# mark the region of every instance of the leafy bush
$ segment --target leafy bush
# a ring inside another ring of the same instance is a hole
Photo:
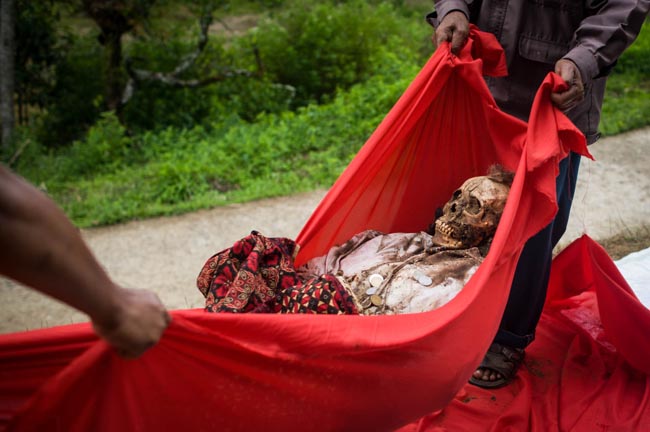
[[[638,38],[621,57],[614,68],[608,80],[606,93],[602,111],[600,127],[604,135],[612,135],[650,124],[650,22],[646,21]]]
[[[56,82],[50,94],[50,101],[42,115],[38,133],[40,141],[50,148],[63,146],[76,139],[80,139],[90,126],[98,119],[101,112],[101,102],[103,98],[103,81],[101,60],[102,56],[101,47],[96,41],[85,38],[78,38],[70,36],[65,58],[56,67]]]
[[[123,112],[123,118],[130,127],[136,130],[149,130],[167,127],[191,128],[197,125],[207,125],[234,113],[249,121],[253,121],[260,113],[278,113],[287,109],[293,96],[293,89],[275,84],[263,78],[234,75],[221,81],[195,88],[176,88],[156,82],[142,84]],[[224,41],[213,36],[211,41],[197,59],[194,65],[179,78],[189,80],[195,79],[199,80],[220,75],[234,69],[238,69],[255,72],[255,58],[251,47],[241,44],[234,48],[225,49]],[[187,39],[177,34],[169,39],[148,40],[139,40],[131,44],[127,55],[136,60],[136,66],[149,70],[167,72],[177,67],[181,60],[196,48],[194,38]]]
[[[374,5],[358,0],[338,4],[331,2],[311,4],[296,0],[284,6],[283,11],[271,14],[260,26],[244,37],[225,40],[212,35],[210,42],[195,64],[182,78],[195,79],[213,76],[221,71],[235,68],[257,73],[257,67],[253,47],[258,47],[261,56],[265,74],[263,79],[252,77],[236,77],[199,88],[178,89],[156,83],[143,84],[123,112],[123,118],[130,127],[140,131],[170,127],[192,128],[196,125],[207,125],[233,113],[248,121],[254,121],[261,114],[277,113],[315,101],[325,101],[332,97],[339,88],[344,89],[373,75],[383,66],[377,60],[378,54],[389,46],[397,52],[412,54],[430,32],[423,24],[416,27],[425,31],[419,33],[406,23],[415,21],[413,17],[405,18],[387,2]],[[169,71],[176,67],[182,58],[194,49],[195,31],[189,37],[185,28],[168,32],[163,39],[137,39],[128,46],[127,55],[135,60],[137,66],[150,70]]]
[[[72,179],[104,172],[113,171],[136,157],[136,152],[131,149],[131,139],[126,135],[126,131],[113,112],[104,112],[98,122],[90,128],[85,139],[81,141],[75,141],[69,149],[65,149],[64,154],[67,156],[61,166],[60,176]]]
[[[354,86],[347,92],[340,92],[330,104],[308,106],[293,112],[262,116],[252,125],[235,116],[226,117],[208,127],[198,126],[188,130],[170,128],[133,137],[126,136],[113,115],[107,115],[90,131],[87,141],[75,143],[71,149],[47,158],[47,165],[63,174],[48,177],[24,167],[24,175],[46,188],[78,225],[85,226],[112,223],[128,219],[187,211],[205,207],[297,192],[331,185],[394,103],[416,73],[419,66],[386,49],[381,62],[388,75],[376,75],[365,83]]]
[[[57,6],[52,2],[36,2],[24,0],[18,0],[16,6],[15,36],[16,45],[21,48],[15,51],[15,87],[18,112],[18,118],[23,124],[28,120],[22,117],[28,116],[28,107],[43,107],[50,102],[50,93],[54,82],[53,72],[62,59],[66,49],[64,41],[66,37],[58,37],[56,28],[57,24]]]
[[[36,131],[38,139],[45,147],[52,148],[62,146],[83,135],[88,127],[96,120],[100,112],[96,103],[102,92],[101,55],[99,45],[95,39],[88,36],[76,36],[61,20],[61,13],[69,13],[71,7],[68,3],[54,2],[38,2],[19,0],[17,6],[16,33],[17,43],[20,48],[16,53],[16,100],[17,120],[21,126],[28,126]]]
[[[327,2],[309,3],[298,1],[291,2],[283,12],[265,21],[249,35],[253,43],[258,45],[266,71],[279,82],[295,87],[297,94],[295,105],[304,105],[311,101],[323,102],[339,88],[345,89],[368,78],[373,72],[373,56],[386,45],[391,36],[402,35],[408,26],[403,23],[393,7],[386,2],[373,7],[364,1],[355,0],[341,3]],[[408,51],[415,42],[404,36],[398,49]]]

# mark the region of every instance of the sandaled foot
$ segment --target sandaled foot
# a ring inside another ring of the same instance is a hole
[[[472,384],[484,388],[497,388],[502,387],[510,383],[515,376],[518,369],[524,358],[524,349],[512,348],[496,343],[492,343],[482,362],[473,375],[468,381]]]

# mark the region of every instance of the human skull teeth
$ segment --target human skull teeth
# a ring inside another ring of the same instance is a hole
[[[438,220],[437,220],[435,224],[437,229],[443,234],[444,234],[449,237],[455,237],[455,234],[456,230],[450,225],[442,221]]]
[[[458,235],[454,227],[440,220],[435,221],[436,231],[444,237],[444,241],[448,247],[461,247],[464,245],[462,240],[458,239]]]

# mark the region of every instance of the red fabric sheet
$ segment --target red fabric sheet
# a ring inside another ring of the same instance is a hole
[[[587,236],[582,236],[554,259],[547,301],[537,332],[537,338],[528,348],[524,364],[512,385],[496,390],[485,390],[467,384],[447,407],[403,428],[399,432],[424,431],[574,431],[578,432],[607,431],[650,431],[650,312],[637,299],[605,251]]]
[[[548,101],[548,92],[565,84],[552,73],[541,86],[529,125],[499,112],[482,79],[482,73],[504,74],[504,59],[494,37],[473,31],[471,40],[458,57],[452,56],[447,45],[437,51],[318,207],[297,240],[302,247],[298,262],[325,253],[330,246],[368,228],[386,232],[420,230],[432,220],[434,212],[467,177],[484,174],[488,166],[496,161],[516,171],[510,196],[488,256],[462,292],[444,307],[427,313],[395,316],[366,316],[210,314],[199,311],[174,311],[172,323],[159,344],[135,361],[120,360],[104,342],[96,340],[87,324],[0,336],[0,420],[14,430],[108,431],[117,430],[393,430],[447,406],[465,384],[495,334],[520,250],[526,239],[549,222],[556,209],[554,194],[558,162],[570,149],[586,154],[584,138]],[[530,417],[531,392],[526,390],[514,414]],[[592,379],[592,371],[579,369],[592,358],[576,356],[571,361],[586,379]],[[647,364],[648,356],[623,343],[636,365]],[[562,413],[549,412],[541,421],[553,426]],[[617,403],[627,407],[627,388],[619,388]],[[481,419],[477,417],[468,419],[469,431]],[[582,394],[577,387],[566,389],[569,395]],[[423,427],[440,419],[424,418]],[[635,321],[647,310],[638,309]],[[594,381],[581,381],[584,389]]]

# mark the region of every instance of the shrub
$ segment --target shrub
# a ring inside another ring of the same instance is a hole
[[[602,111],[600,128],[605,135],[612,135],[636,128],[648,125],[650,117],[650,22],[646,21],[638,38],[623,54],[612,71],[611,75],[608,80],[606,93]]]
[[[101,60],[102,56],[101,47],[95,40],[79,37],[70,37],[66,56],[56,67],[56,82],[50,96],[50,100],[42,116],[41,125],[38,129],[39,140],[48,147],[60,147],[82,137],[89,127],[99,118],[103,96],[103,81]]]
[[[247,121],[253,121],[260,113],[277,113],[287,109],[293,96],[293,89],[277,85],[262,78],[235,75],[222,81],[195,88],[176,88],[156,82],[143,83],[125,108],[123,114],[123,118],[130,128],[141,131],[168,127],[191,128],[197,125],[207,125],[235,113]],[[224,48],[223,41],[213,36],[212,40],[200,55],[196,62],[181,78],[186,79],[204,79],[235,68],[255,72],[255,62],[252,49],[240,44],[236,50]],[[175,68],[184,57],[195,49],[194,41],[177,36],[170,40],[146,40],[133,43],[128,55],[135,59],[142,59],[137,66],[148,70],[168,72]]]
[[[112,171],[136,158],[136,152],[131,149],[131,139],[126,135],[126,131],[113,112],[104,112],[101,117],[89,130],[85,139],[74,142],[70,148],[65,150],[66,157],[60,175],[66,178],[72,178],[105,172]]]
[[[206,127],[198,126],[188,130],[169,128],[132,137],[127,137],[114,116],[108,114],[90,131],[87,141],[77,143],[68,151],[47,158],[47,164],[67,174],[43,179],[31,177],[32,181],[41,182],[77,224],[84,226],[106,224],[134,218],[181,212],[223,204],[286,194],[330,186],[391,107],[417,71],[419,65],[403,59],[391,51],[386,51],[382,62],[388,74],[375,76],[365,83],[354,86],[347,92],[340,92],[330,104],[305,106],[296,112],[262,115],[252,124],[243,121],[236,116],[230,116]]]
[[[297,95],[295,105],[304,105],[312,101],[323,102],[339,88],[347,88],[368,78],[372,72],[372,58],[387,42],[391,36],[403,33],[399,18],[391,4],[382,3],[374,7],[362,1],[354,1],[336,3],[330,2],[309,3],[298,1],[291,2],[283,12],[265,21],[249,35],[251,41],[259,46],[262,60],[267,71],[278,82],[296,87]],[[401,49],[408,49],[409,42],[403,40]]]

